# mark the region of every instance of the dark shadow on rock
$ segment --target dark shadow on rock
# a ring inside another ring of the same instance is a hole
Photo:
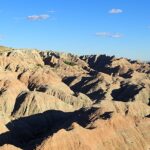
[[[99,80],[94,81],[96,82],[92,82],[92,83],[85,86],[84,85],[83,83],[82,88],[81,92],[86,93],[92,88],[96,87],[99,82]],[[94,78],[90,79],[87,81],[90,82],[90,80],[92,80]],[[92,98],[92,97],[91,96],[91,98]]]
[[[114,100],[119,101],[127,102],[130,101],[134,101],[135,94],[136,95],[144,88],[142,87],[138,87],[138,85],[133,85],[133,84],[131,85],[124,85],[122,86],[118,89],[113,90],[111,94],[111,96],[112,96]]]
[[[43,58],[44,64],[47,65],[52,66],[50,67],[55,67],[60,64],[51,63],[53,62],[51,60],[53,59],[51,58],[60,59],[60,56],[56,54],[53,52],[47,53],[47,56],[44,56],[42,53],[42,51],[40,54]]]
[[[150,99],[149,97],[149,101],[148,105],[150,106]]]
[[[105,95],[105,92],[101,89],[98,90],[89,94],[87,94],[88,96],[94,100],[96,100],[97,103],[98,101],[104,99]]]
[[[44,60],[44,64],[47,65],[52,66],[50,67],[55,67],[56,65],[51,62],[51,58],[45,58]]]
[[[70,77],[66,77],[62,79],[64,80],[62,80],[65,84],[70,85],[76,78],[76,76],[72,76]]]
[[[36,91],[41,92],[46,92],[47,88],[48,90],[48,85],[41,85],[36,87]]]
[[[98,72],[102,72],[112,74],[110,73],[114,71],[111,70],[110,72],[110,70],[107,66],[111,64],[112,60],[114,57],[115,56],[109,57],[111,56],[101,55],[92,55],[90,56],[80,56],[80,59],[85,60],[86,60],[90,67],[96,71]]]
[[[29,83],[28,85],[28,89],[31,91],[37,91],[42,92],[46,92],[47,88],[48,90],[48,85],[37,85],[34,83]]]
[[[122,74],[121,77],[126,78],[124,79],[131,78],[134,71],[130,69],[129,69],[127,73]]]
[[[34,90],[36,86],[34,83],[30,83],[28,84],[28,88],[30,91],[34,91]]]
[[[144,117],[149,118],[150,118],[150,114]]]
[[[113,111],[109,111],[111,112],[105,112],[104,114],[100,115],[100,119],[101,118],[105,120],[110,119],[112,117]]]
[[[25,98],[27,94],[27,92],[24,92],[20,93],[16,99],[16,102],[13,110],[12,115],[19,109]]]
[[[103,90],[101,89],[96,90],[98,91],[94,91],[89,94],[87,94],[89,90],[90,91],[92,88],[96,87],[99,82],[100,82],[99,79],[95,80],[97,78],[95,77],[82,77],[81,80],[72,86],[70,86],[71,90],[73,90],[75,92],[80,92],[86,94],[90,99],[95,100],[99,100],[103,99],[105,94]],[[63,82],[69,86],[74,79],[75,81],[76,77],[67,77],[65,78],[64,78]],[[90,83],[90,84],[85,85],[87,84],[85,83]],[[89,82],[93,80],[93,82],[91,82],[91,83]]]
[[[100,55],[86,55],[84,56],[80,56],[80,60],[81,59],[87,62],[90,68],[91,68],[97,72],[101,72],[111,75],[115,75],[113,76],[117,75],[122,76],[122,74],[124,74],[123,77],[124,76],[126,78],[131,77],[129,76],[121,71],[123,69],[119,63],[118,64],[118,65],[114,67],[112,66],[112,62],[114,61],[115,56],[110,57],[112,56]],[[137,63],[135,60],[135,62],[133,61],[128,60],[130,59],[126,59],[128,62],[132,64]],[[115,59],[116,60],[120,60],[123,58],[118,58],[120,59]],[[131,70],[128,67],[129,71]],[[121,72],[120,73],[120,74],[117,73]]]
[[[0,146],[4,145],[5,144],[10,144],[15,146],[18,147],[29,150],[29,149],[33,149],[39,144],[47,137],[52,135],[58,131],[63,128],[66,129],[74,122],[75,122],[84,127],[89,123],[89,119],[88,115],[95,111],[96,109],[97,108],[93,108],[88,110],[83,109],[73,112],[65,112],[53,110],[50,110],[43,113],[17,119],[10,122],[6,125],[9,130],[9,131],[0,135]],[[25,147],[28,145],[27,149]]]
[[[149,118],[150,118],[150,114],[144,117]]]
[[[90,79],[93,79],[93,77],[82,77],[80,81],[75,84],[76,85],[71,86],[71,89],[75,92],[81,92],[85,94],[85,90],[83,90],[83,85],[84,85],[88,82],[89,82]],[[68,83],[66,82],[65,82],[66,84]]]

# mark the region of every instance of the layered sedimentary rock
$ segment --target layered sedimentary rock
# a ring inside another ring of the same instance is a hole
[[[99,149],[106,150],[110,149],[114,150],[119,149],[117,150],[126,149],[139,149],[144,150],[149,149],[150,140],[148,139],[150,138],[149,134],[144,131],[149,131],[150,129],[150,121],[147,119],[143,120],[139,120],[134,118],[126,117],[119,115],[115,115],[117,116],[113,116],[110,120],[98,120],[92,124],[92,126],[88,128],[84,128],[77,124],[78,123],[73,123],[71,127],[73,127],[69,131],[62,129],[55,134],[44,141],[37,149],[40,150],[48,150],[49,148],[52,150],[58,149],[59,150],[63,149],[64,150],[71,150],[69,149],[75,150],[79,149],[80,150],[101,150]]]
[[[70,150],[76,150],[80,149],[91,150],[123,149],[142,150],[148,150],[150,147],[150,137],[149,133],[150,129],[150,63],[146,62],[134,61],[124,58],[116,58],[112,56],[101,55],[79,56],[51,51],[45,51],[7,48],[1,46],[0,49],[0,149],[5,150],[25,149],[30,150],[34,149],[41,150],[55,150],[59,149]]]

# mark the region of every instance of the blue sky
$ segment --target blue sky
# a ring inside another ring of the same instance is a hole
[[[150,60],[150,0],[0,0],[0,45],[2,45],[20,48],[28,48],[49,49],[61,51],[70,52],[77,54],[100,54],[115,55],[121,57],[126,57],[134,59]]]

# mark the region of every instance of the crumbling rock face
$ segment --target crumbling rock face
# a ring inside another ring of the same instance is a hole
[[[0,59],[0,63],[1,67],[2,67],[7,70],[9,70],[15,72],[20,72],[25,70],[34,68],[40,65],[41,67],[44,64],[39,54],[36,50],[31,51],[27,50],[15,50],[13,51],[1,53]]]
[[[41,57],[42,57],[45,64],[46,65],[48,65],[52,67],[53,68],[55,68],[54,71],[57,72],[58,75],[63,78],[63,77],[67,76],[71,76],[76,75],[86,74],[91,70],[87,63],[82,60],[77,56],[75,56],[71,54],[63,53],[59,53],[51,51],[52,52],[40,52]]]
[[[86,55],[84,56],[80,56],[81,59],[88,63],[90,67],[99,72],[105,72],[110,71],[106,69],[107,67],[112,61],[114,57],[115,56],[109,57],[111,56],[101,55],[92,55],[88,56],[90,55]]]
[[[93,76],[87,76],[67,77],[62,80],[66,83],[66,84],[70,86],[70,88],[74,91],[81,92],[87,95],[94,101],[99,102],[103,100],[107,100],[122,101],[126,102],[133,101],[141,101],[147,104],[149,104],[150,96],[150,81],[147,75],[145,75],[142,73],[135,73],[129,78],[125,78],[118,76],[113,76],[103,73],[98,73],[97,75]]]
[[[25,116],[29,116],[35,114],[41,113],[48,110],[60,110],[66,112],[70,112],[74,110],[74,108],[70,105],[53,96],[48,95],[44,93],[36,92],[30,92],[28,93],[24,93],[24,95],[21,95],[17,98],[15,106],[13,111],[12,114],[16,118],[22,117]]]
[[[92,99],[95,101],[98,101],[105,98],[105,95],[113,82],[113,78],[109,75],[102,73],[100,73],[95,76],[85,76],[87,77],[83,76],[84,77],[80,76],[75,78],[69,77],[71,78],[64,78],[64,82],[70,86],[72,90],[79,92],[81,92],[87,95]]]
[[[12,145],[6,144],[5,145],[0,147],[1,150],[21,150],[21,149]]]
[[[126,101],[124,102],[128,101],[132,101],[135,95],[136,95],[144,88],[140,86],[139,86],[132,84],[134,85],[124,85],[118,89],[112,91],[112,95],[115,100],[122,101]]]
[[[13,150],[17,149],[36,150],[57,150],[62,149],[67,150],[105,150],[109,149],[120,150],[124,149],[141,150],[146,150],[150,149],[150,138],[149,134],[150,126],[150,63],[135,61],[123,58],[116,58],[112,56],[101,55],[79,56],[51,51],[45,51],[20,49],[20,50],[0,46],[0,51],[0,150],[6,149]]]
[[[17,96],[23,91],[28,91],[27,87],[22,83],[18,80],[17,79],[17,75],[14,73],[9,72],[5,71],[0,73],[0,112],[9,116],[10,114],[11,116],[11,113],[14,107],[16,100]]]
[[[149,113],[150,115],[150,107],[146,104],[140,101],[130,102],[125,102],[127,103],[120,101],[113,101],[109,100],[105,100],[101,102],[99,106],[100,108],[100,113],[103,114],[106,112],[113,112],[118,113],[124,115],[135,116],[144,117],[148,115]]]
[[[144,150],[149,149],[149,144],[150,144],[148,132],[147,134],[143,129],[143,128],[147,130],[147,132],[150,128],[150,121],[147,119],[143,120],[139,120],[134,118],[128,117],[124,117],[120,115],[117,115],[115,116],[109,120],[98,120],[88,129],[82,127],[75,123],[72,124],[72,129],[68,131],[67,131],[63,129],[46,140],[36,149],[39,150],[48,150],[49,147],[53,150],[57,149],[58,150],[62,149],[67,150],[73,149],[74,150],[78,150],[76,149],[83,150],[97,150],[101,149],[105,150],[112,149],[119,149],[117,150],[126,149],[139,149]],[[143,136],[140,135],[142,134]],[[64,137],[63,139],[61,138]]]
[[[36,91],[41,92],[46,94],[44,95],[49,95],[49,97],[51,96],[64,102],[67,104],[71,105],[75,108],[73,109],[78,109],[84,107],[89,107],[92,105],[92,101],[89,98],[89,97],[83,94],[79,93],[79,95],[73,92],[67,85],[62,82],[61,83],[61,78],[56,75],[58,74],[55,73],[50,69],[46,67],[45,68],[41,68],[34,70],[36,71],[30,72],[28,71],[19,75],[19,80],[27,85],[31,92],[32,91]]]
[[[132,71],[137,71],[141,73],[144,73],[149,74],[150,68],[150,67],[149,63],[142,62],[129,60],[130,59],[120,58],[115,58],[113,55],[112,57],[104,55],[84,55],[86,56],[81,56],[80,58],[88,63],[90,67],[99,72],[102,72],[110,74],[119,75],[123,75],[129,71],[134,70]]]
[[[3,121],[1,119],[0,121],[0,134],[7,132],[8,130]]]

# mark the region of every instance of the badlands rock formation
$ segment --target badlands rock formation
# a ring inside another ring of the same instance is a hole
[[[45,51],[21,49],[16,49],[0,46],[0,150],[15,150],[19,149],[32,150],[116,150],[150,150],[150,63],[146,62],[134,61],[124,58],[117,58],[104,55],[77,56],[70,54],[62,53],[51,51]]]

